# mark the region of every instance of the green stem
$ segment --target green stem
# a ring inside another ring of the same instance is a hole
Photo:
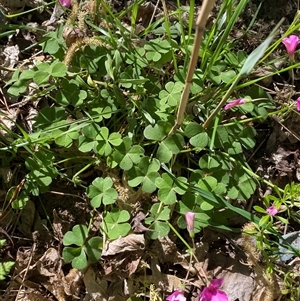
[[[91,166],[98,160],[96,159],[94,160],[88,164],[80,170],[72,177],[72,181],[75,183],[76,182],[76,178],[84,171],[86,170]]]
[[[242,76],[240,75],[238,75],[227,91],[225,95],[224,95],[222,99],[219,103],[217,107],[215,109],[207,119],[204,123],[203,126],[204,129],[207,129],[209,125],[213,119],[223,107],[227,100],[230,96],[234,90],[237,84]]]
[[[169,221],[166,221],[167,224],[172,230],[176,235],[185,245],[188,249],[188,250],[191,254],[193,253],[193,249],[190,246],[178,232],[171,224]]]
[[[56,2],[57,1],[52,1],[52,2],[39,6],[29,10],[14,14],[2,14],[7,18],[12,18],[16,17],[32,12],[37,10],[41,8],[45,8],[43,7],[48,6]]]
[[[289,110],[289,107],[287,106],[279,110],[272,112],[269,113],[265,115],[262,115],[245,119],[233,122],[227,123],[222,125],[226,127],[228,126],[232,126],[238,124],[248,123],[250,122],[258,119],[270,117],[274,115],[279,115],[277,114],[283,113]]]

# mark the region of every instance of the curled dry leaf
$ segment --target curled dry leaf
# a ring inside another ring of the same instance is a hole
[[[37,262],[36,266],[38,271],[41,276],[50,277],[43,284],[46,289],[60,301],[66,300],[66,296],[72,296],[75,298],[78,296],[81,288],[82,280],[82,276],[81,272],[75,269],[71,269],[65,277],[62,268],[62,260],[57,250],[53,248],[49,248],[44,254]]]
[[[2,110],[0,108],[0,135],[4,136],[8,135],[8,133],[14,129],[16,120],[18,115],[17,110],[14,110],[10,109],[10,111]]]
[[[140,210],[132,220],[132,230],[136,233],[142,233],[146,231],[153,231],[153,230],[146,227],[142,224],[142,221],[145,219],[146,215],[141,211]]]
[[[62,261],[59,254],[57,250],[53,248],[49,248],[44,254],[37,262],[37,269],[40,274],[40,275],[48,277],[56,276],[54,277],[58,278],[62,278],[63,275],[61,270],[62,262]]]
[[[2,66],[9,69],[14,68],[19,61],[19,56],[20,52],[18,44],[13,46],[7,46],[1,47],[0,61],[1,65]],[[4,81],[10,79],[12,72],[11,72],[7,70],[1,70],[0,75],[0,79]]]
[[[141,250],[143,250],[145,246],[145,242],[144,235],[138,234],[129,234],[128,236],[119,238],[119,239],[107,243],[104,249],[103,248],[102,256],[112,256],[120,253],[127,252],[133,252]]]

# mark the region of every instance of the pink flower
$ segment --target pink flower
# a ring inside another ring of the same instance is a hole
[[[166,300],[169,301],[186,301],[186,298],[184,296],[184,291],[179,289],[177,290],[175,290],[172,294],[168,296]]]
[[[284,44],[289,55],[292,59],[294,57],[294,53],[297,47],[299,40],[298,36],[294,35],[289,35],[291,36],[282,39],[282,43]]]
[[[192,238],[194,235],[194,225],[195,217],[195,213],[191,212],[187,212],[186,214],[185,212],[185,218],[187,226],[187,230],[188,230]]]
[[[277,208],[273,205],[271,206],[266,210],[269,215],[274,216],[278,213],[278,212]]]
[[[60,4],[65,7],[67,7],[71,5],[71,0],[59,0]]]
[[[297,100],[297,111],[300,111],[300,97],[298,98],[297,98],[296,102]]]
[[[226,293],[218,289],[222,286],[222,285],[224,281],[223,279],[213,279],[208,286],[204,288],[200,295],[200,301],[228,301],[228,297]]]
[[[230,102],[227,104],[226,105],[224,108],[226,110],[227,110],[233,107],[247,103],[246,102],[246,100],[242,99],[237,99],[235,100],[234,100]]]

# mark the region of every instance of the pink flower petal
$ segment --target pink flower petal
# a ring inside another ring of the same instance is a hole
[[[65,7],[67,7],[71,5],[71,0],[59,0],[60,4]]]
[[[195,213],[191,212],[187,212],[186,214],[185,212],[185,218],[187,226],[187,230],[190,232],[193,232],[194,230],[194,229]]]
[[[296,102],[297,100],[297,111],[300,111],[300,97],[298,98],[297,98]]]
[[[218,278],[220,279],[212,279],[210,282],[210,286],[212,286],[217,289],[221,287],[223,285],[224,281],[224,279],[222,278]]]
[[[206,287],[203,290],[200,294],[200,301],[228,301],[228,297],[226,293],[217,289],[223,284],[224,280],[221,278],[219,279],[215,279],[211,280],[210,284]]]
[[[271,206],[266,210],[269,215],[274,216],[278,213],[278,212],[277,208],[273,205]]]
[[[242,99],[238,99],[234,100],[226,104],[227,105],[223,108],[226,110],[227,110],[233,107],[247,103],[246,102],[246,100]]]
[[[165,299],[168,301],[186,301],[186,298],[184,296],[184,291],[179,289],[177,290],[176,290],[170,295]]]
[[[228,301],[228,297],[226,293],[222,291],[218,290],[217,291],[216,295],[212,296],[211,301]]]
[[[282,43],[285,45],[287,52],[288,53],[290,57],[294,57],[294,53],[296,49],[299,42],[299,37],[295,35],[289,35],[291,36],[282,39]]]

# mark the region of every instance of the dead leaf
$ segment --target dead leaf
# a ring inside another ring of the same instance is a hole
[[[118,239],[111,242],[107,242],[107,243],[104,249],[103,248],[102,256],[112,256],[120,253],[127,252],[134,252],[138,251],[143,250],[145,246],[145,242],[144,235],[138,234],[129,234],[129,235],[125,237],[121,237]]]
[[[71,228],[70,223],[69,221],[62,220],[57,214],[56,210],[54,208],[53,213],[53,222],[52,224],[55,231],[55,234],[59,241],[62,242],[64,234]]]
[[[38,261],[36,264],[37,265],[37,269],[40,274],[44,276],[49,277],[55,276],[58,277],[59,273],[61,273],[62,260],[57,250],[53,248],[49,248],[44,254]],[[62,279],[62,274],[61,277]]]
[[[63,279],[63,285],[65,292],[68,296],[74,296],[72,297],[79,296],[79,295],[82,282],[82,273],[76,269],[72,268],[69,272]]]
[[[9,135],[9,131],[13,131],[16,121],[18,115],[17,110],[10,109],[12,110],[9,111],[1,110],[0,108],[0,135],[7,136],[5,135]]]
[[[141,211],[139,211],[132,220],[132,230],[136,233],[142,233],[146,231],[155,231],[153,230],[148,228],[143,225],[142,222],[145,219],[146,215]]]
[[[96,274],[92,267],[89,267],[84,274],[83,279],[84,284],[86,289],[86,295],[84,299],[84,301],[106,301],[108,300],[108,296],[106,292],[108,287],[108,285],[107,281],[103,280],[99,277],[98,278]]]

